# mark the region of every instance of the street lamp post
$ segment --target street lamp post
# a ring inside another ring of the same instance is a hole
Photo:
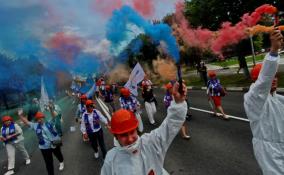
[[[253,43],[252,35],[250,35],[250,40],[251,46],[253,57],[253,65],[255,66],[256,65],[255,58],[254,44]]]

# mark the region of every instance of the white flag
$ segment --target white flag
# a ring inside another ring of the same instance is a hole
[[[137,63],[131,73],[128,81],[124,86],[125,87],[129,89],[131,93],[135,96],[139,96],[138,95],[137,88],[138,90],[137,84],[141,82],[144,79],[145,73],[143,69],[139,63]]]
[[[45,87],[44,81],[43,80],[43,76],[41,79],[41,91],[40,104],[40,108],[42,112],[44,111],[44,107],[48,105],[49,101],[49,99],[47,91]]]

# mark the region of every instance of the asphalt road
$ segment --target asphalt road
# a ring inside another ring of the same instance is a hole
[[[254,157],[251,141],[252,137],[248,122],[233,120],[225,121],[221,119],[213,117],[208,113],[191,110],[193,116],[191,121],[188,122],[191,138],[190,140],[185,140],[178,134],[169,149],[165,161],[164,168],[173,175],[217,175],[221,174],[228,175],[259,175],[261,172]],[[55,157],[54,165],[56,174],[69,175],[99,175],[101,167],[103,163],[102,159],[95,159],[93,155],[93,151],[88,143],[83,143],[79,129],[79,125],[74,122],[75,104],[72,104],[72,99],[69,97],[65,99],[66,109],[63,108],[64,120],[64,134],[63,138],[64,142],[62,149],[65,161],[65,170],[62,172],[58,172],[58,162]],[[17,159],[16,166],[16,173],[19,175],[46,175],[45,165],[39,149],[35,148],[31,151],[32,158],[31,159],[32,163],[28,166],[23,165],[24,163],[19,154],[16,154]],[[231,92],[223,99],[224,109],[227,114],[243,118],[246,118],[243,106],[243,92]],[[193,90],[189,92],[190,106],[206,110],[211,110],[204,91],[199,91]],[[159,125],[165,117],[166,112],[162,102],[164,92],[161,90],[155,90],[159,104],[158,107],[158,112],[155,117]],[[109,151],[113,146],[113,138],[107,130],[104,130],[105,138],[105,142]],[[0,166],[1,164],[0,174],[3,174],[7,163],[3,148],[0,152],[1,157]],[[149,124],[144,108],[142,116],[146,133],[155,128]],[[76,126],[76,132],[70,132],[70,126]],[[25,141],[27,142],[38,142],[33,138]]]

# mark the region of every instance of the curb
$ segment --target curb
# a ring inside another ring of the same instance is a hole
[[[227,91],[236,92],[248,92],[249,88],[250,87],[225,87],[226,92]],[[187,89],[190,90],[205,90],[208,88],[206,87],[191,86],[187,86]],[[284,88],[277,88],[277,92],[280,93],[284,93]]]

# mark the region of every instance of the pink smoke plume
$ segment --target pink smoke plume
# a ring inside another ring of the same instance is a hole
[[[186,19],[183,14],[184,8],[184,3],[179,2],[176,5],[175,21],[178,25],[175,29],[180,37],[181,35],[185,43],[189,46],[198,47],[204,49],[210,49],[216,54],[222,56],[222,49],[229,45],[235,44],[244,39],[248,37],[247,29],[257,24],[261,18],[261,15],[265,13],[274,14],[278,10],[271,5],[265,4],[257,8],[251,15],[247,13],[242,16],[240,22],[234,25],[229,22],[224,22],[219,30],[215,32],[211,31],[207,29],[200,29],[202,28],[195,29],[191,28],[190,25]]]
[[[55,33],[51,38],[50,37],[46,43],[46,47],[52,50],[57,54],[66,62],[70,64],[74,61],[73,60],[78,53],[82,50],[85,44],[85,42],[79,37],[72,34],[68,34],[63,32],[57,32],[59,33]]]
[[[115,9],[119,9],[120,8],[124,5],[129,5],[132,7],[142,15],[142,16],[147,17],[151,17],[154,13],[154,4],[153,0],[129,0],[124,3],[124,1],[122,0],[93,0],[92,6],[93,10],[102,14],[107,17],[110,16]]]
[[[93,9],[94,10],[101,13],[105,16],[110,16],[115,9],[119,9],[123,4],[123,1],[121,0],[94,0],[92,5]]]
[[[152,0],[133,0],[133,5],[134,9],[141,13],[143,16],[148,17],[152,16],[154,12],[154,5]]]

